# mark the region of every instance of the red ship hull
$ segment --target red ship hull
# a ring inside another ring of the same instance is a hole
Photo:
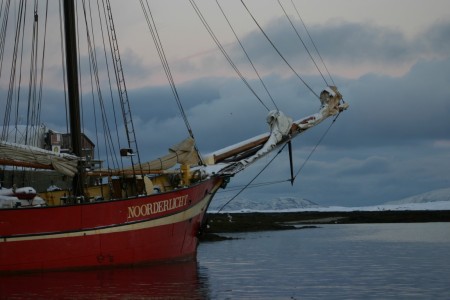
[[[198,243],[198,233],[210,201],[222,182],[221,178],[212,178],[191,187],[170,192],[122,200],[54,207],[11,209],[0,210],[0,272],[60,269],[102,267],[118,265],[133,265],[137,264],[190,259],[195,257]]]

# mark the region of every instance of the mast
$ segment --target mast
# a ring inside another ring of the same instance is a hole
[[[66,64],[68,86],[70,125],[71,144],[73,153],[78,157],[82,157],[81,134],[80,109],[79,92],[78,80],[76,35],[75,18],[75,11],[74,0],[64,0],[63,5],[65,36]],[[83,184],[82,167],[78,166],[78,172],[73,179],[73,193],[75,196],[79,196],[83,195]]]

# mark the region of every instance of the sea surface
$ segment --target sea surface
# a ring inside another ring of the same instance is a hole
[[[315,228],[279,231],[225,234],[236,239],[216,242],[204,242],[199,245],[197,261],[144,267],[89,271],[40,273],[0,277],[0,299],[450,299],[450,223],[413,223],[409,224],[387,224],[319,225]]]

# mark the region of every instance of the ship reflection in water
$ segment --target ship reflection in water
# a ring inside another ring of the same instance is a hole
[[[199,299],[208,299],[208,287],[204,277],[201,281],[198,275],[198,265],[196,261],[128,268],[124,268],[78,271],[68,271],[4,275],[0,276],[0,299],[109,299],[143,299],[148,298],[155,299],[176,299],[180,298]]]

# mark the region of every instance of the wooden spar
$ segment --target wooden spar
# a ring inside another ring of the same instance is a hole
[[[50,165],[41,164],[37,163],[32,163],[21,161],[8,160],[4,159],[0,159],[0,165],[16,166],[21,167],[33,168],[40,169],[45,169],[54,170],[54,168]]]
[[[126,175],[124,176],[130,175],[153,174],[173,174],[180,173],[180,170],[161,170],[147,169],[143,169],[138,171],[128,170],[95,170],[86,172],[85,175],[90,176],[115,176]],[[52,165],[50,165],[20,161],[0,159],[0,165],[4,165],[30,168],[51,170],[55,170]]]
[[[259,139],[254,141],[250,141],[249,143],[243,145],[220,154],[216,155],[214,155],[214,162],[217,163],[221,162],[226,159],[237,155],[256,147],[258,147],[265,144],[269,138],[270,134]]]
[[[294,180],[293,166],[293,162],[292,145],[292,141],[290,140],[289,139],[288,144],[289,159],[290,165],[290,173],[291,177],[290,182],[291,182],[291,186],[293,186]]]
[[[64,10],[65,43],[66,57],[66,67],[68,86],[69,105],[70,117],[71,145],[73,153],[78,157],[82,157],[81,134],[80,109],[78,79],[77,47],[76,42],[75,13],[74,0],[64,0],[63,6]],[[73,192],[75,196],[83,195],[83,172],[77,172],[73,179]],[[79,167],[79,171],[83,168]]]
[[[152,174],[175,174],[180,173],[180,170],[149,170],[143,169],[141,170],[95,170],[87,172],[86,173],[87,176],[96,176],[100,177],[105,176],[119,176],[123,175],[127,176],[131,175]]]
[[[267,142],[270,137],[270,133],[267,134],[260,138],[254,140],[250,140],[249,142],[244,144],[240,144],[234,148],[216,155],[217,154],[213,154],[214,159],[214,163],[218,163],[222,162],[227,159],[240,155],[252,149],[257,149],[263,146]],[[291,138],[295,136],[305,130],[305,129],[300,128],[298,124],[304,123],[314,118],[310,116],[303,119],[297,121],[292,124],[290,132]],[[283,143],[286,141],[284,140],[281,142]],[[240,156],[239,159],[243,159]]]

